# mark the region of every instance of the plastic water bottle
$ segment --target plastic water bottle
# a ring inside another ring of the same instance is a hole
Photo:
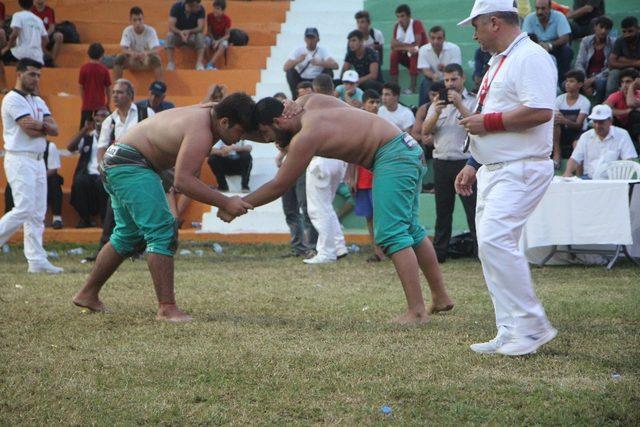
[[[4,244],[2,247],[2,252],[6,254],[10,252],[10,246],[8,244]]]
[[[188,249],[183,249],[179,251],[179,255],[184,256],[189,256],[191,255],[191,251]]]
[[[84,253],[84,249],[80,247],[78,248],[71,249],[67,251],[67,254],[72,255],[81,255]]]
[[[360,247],[358,245],[354,244],[351,244],[353,245],[349,246],[348,251],[351,253],[358,253],[360,251]]]
[[[59,258],[59,256],[57,252],[55,251],[48,251],[47,254],[48,258]]]
[[[219,254],[223,252],[223,249],[221,245],[217,243],[213,243],[212,248],[214,252]]]
[[[194,254],[197,256],[202,257],[204,255],[204,251],[200,249],[198,249],[194,251]]]

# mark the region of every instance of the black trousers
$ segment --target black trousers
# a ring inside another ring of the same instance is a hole
[[[89,220],[91,216],[100,215],[101,220],[104,220],[107,201],[107,195],[99,175],[91,175],[84,173],[75,173],[71,191],[71,197],[70,202],[79,215],[84,220]]]
[[[60,216],[61,212],[63,195],[62,186],[64,182],[63,177],[57,174],[47,176],[47,203],[53,215]],[[14,206],[11,187],[7,183],[5,190],[5,213],[10,211]]]
[[[243,189],[248,188],[249,184],[250,175],[252,168],[252,157],[250,153],[246,152],[238,152],[236,157],[211,155],[208,160],[208,163],[212,171],[216,178],[220,190],[224,191],[228,191],[228,184],[226,180],[227,175],[241,175],[241,185]]]
[[[436,253],[439,261],[445,260],[452,231],[452,223],[456,194],[454,185],[455,179],[458,174],[466,164],[466,160],[441,160],[433,158],[436,213],[435,234],[433,242]],[[470,196],[460,196],[465,212],[470,231],[475,241],[476,238],[475,219],[476,198],[477,189],[474,183],[473,194]]]

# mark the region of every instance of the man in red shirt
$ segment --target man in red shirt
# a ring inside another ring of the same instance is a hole
[[[626,68],[620,72],[620,89],[609,96],[604,103],[612,108],[614,117],[614,124],[628,131],[634,144],[636,149],[640,148],[640,143],[639,139],[640,135],[640,82],[638,79],[638,72],[632,68]]]
[[[47,31],[49,42],[46,47],[46,51],[52,59],[54,64],[63,43],[63,35],[60,31],[55,31],[55,14],[53,9],[46,5],[46,0],[34,0],[34,5],[30,11],[41,18]]]
[[[411,19],[411,11],[408,5],[402,4],[396,8],[395,14],[398,20],[394,27],[393,34],[393,38],[391,42],[390,71],[391,81],[397,83],[399,70],[399,63],[408,68],[411,79],[411,88],[405,90],[405,94],[415,93],[418,73],[417,65],[419,48],[428,42],[427,36],[421,21],[416,19]]]
[[[89,46],[88,53],[90,60],[80,68],[79,75],[79,79],[80,91],[82,99],[82,106],[80,128],[82,129],[86,121],[91,119],[96,111],[105,106],[108,108],[108,103],[110,92],[111,78],[108,70],[100,61],[104,53],[104,49],[100,43],[94,43]]]
[[[210,59],[206,67],[207,70],[215,70],[217,61],[225,52],[228,47],[228,39],[230,34],[231,20],[224,12],[226,8],[226,0],[213,0],[213,13],[207,14],[207,21],[208,33],[207,37],[208,53]]]

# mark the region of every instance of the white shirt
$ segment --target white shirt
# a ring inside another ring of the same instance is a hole
[[[47,170],[59,169],[61,166],[60,154],[56,146],[53,142],[48,142],[49,148],[47,159],[47,162],[46,166]]]
[[[93,130],[89,136],[91,136],[93,140],[91,147],[91,152],[87,166],[87,173],[90,175],[99,175],[97,156],[98,144],[99,135],[96,130]],[[78,146],[78,151],[81,152],[85,146],[85,142],[83,137],[80,142]]]
[[[415,121],[415,117],[411,109],[398,103],[396,111],[389,111],[386,106],[380,106],[378,113],[379,116],[384,118],[394,124],[403,131],[407,131],[411,127],[412,127]]]
[[[23,10],[12,15],[10,27],[20,29],[20,33],[16,41],[15,47],[11,48],[11,52],[16,59],[30,58],[44,64],[42,45],[42,37],[47,36],[47,32],[41,19],[30,11]]]
[[[302,79],[313,79],[322,73],[325,68],[310,63],[311,59],[318,59],[324,61],[331,57],[326,49],[318,45],[316,47],[315,54],[314,56],[314,51],[309,51],[305,45],[294,50],[289,57],[289,60],[297,60],[301,55],[306,55],[306,59],[294,68],[300,73],[302,69],[307,66],[301,74]]]
[[[159,46],[159,42],[156,31],[153,27],[145,24],[143,32],[139,34],[135,32],[133,25],[126,27],[122,34],[122,37],[120,42],[120,46],[129,48],[136,52],[143,52],[152,50]]]
[[[556,99],[556,111],[560,111],[568,118],[573,121],[577,121],[578,115],[581,114],[589,115],[591,107],[590,101],[583,95],[579,94],[577,101],[572,105],[567,104],[567,94],[565,93],[560,95]],[[582,130],[585,131],[587,130],[587,122],[586,117],[583,123]]]
[[[138,112],[136,104],[132,103],[124,123],[121,119],[117,109],[103,121],[98,142],[98,148],[105,149],[110,145],[110,142],[112,129],[115,125],[115,139],[114,143],[117,143],[120,139],[127,131],[138,123]],[[148,117],[155,115],[154,111],[148,107],[147,112]]]
[[[383,34],[380,30],[373,28],[370,29],[373,30],[373,36],[372,38],[370,32],[363,35],[368,38],[363,39],[363,45],[366,47],[374,48],[373,47],[376,42],[380,44],[380,45],[384,45],[384,38]]]
[[[46,140],[44,136],[36,137],[31,137],[24,132],[17,122],[21,118],[29,116],[38,121],[43,121],[45,116],[50,116],[51,114],[46,104],[40,97],[20,92],[14,89],[4,96],[2,103],[1,112],[3,128],[4,149],[12,151],[21,151],[43,153],[46,147]]]
[[[578,164],[583,164],[585,174],[592,178],[598,166],[603,161],[609,162],[617,160],[627,160],[636,158],[638,156],[627,130],[612,125],[608,134],[602,141],[593,128],[581,135],[571,156]]]
[[[486,81],[493,79],[481,113],[502,112],[511,111],[523,105],[532,108],[555,110],[557,71],[549,54],[541,47],[529,39],[526,33],[521,33],[504,52],[493,56],[488,63],[490,67],[485,76]],[[553,128],[553,119],[545,123],[522,131],[513,131],[493,132],[480,136],[472,135],[470,148],[472,155],[479,163],[486,164],[524,159],[529,157],[546,158],[550,156],[552,150]],[[500,61],[506,54],[506,59],[496,75]]]
[[[467,152],[464,154],[463,149],[467,133],[463,126],[458,123],[459,110],[452,104],[447,104],[442,111],[437,120],[433,133],[434,148],[433,153],[433,157],[440,160],[459,160],[468,159],[471,154]],[[473,110],[475,99],[464,89],[462,93],[462,103],[468,110]],[[434,102],[430,106],[425,120],[436,115]]]
[[[420,69],[429,69],[433,72],[439,72],[438,67],[439,64],[447,65],[451,63],[462,64],[462,57],[460,48],[455,44],[450,42],[444,41],[441,53],[438,56],[430,43],[420,47],[418,54],[418,60],[417,67]]]
[[[223,148],[222,147],[226,145],[222,140],[220,140],[212,147],[219,150]],[[240,140],[235,144],[233,144],[237,147],[243,147],[247,144],[245,140]],[[238,154],[235,150],[231,150],[228,155],[229,156],[234,156]]]

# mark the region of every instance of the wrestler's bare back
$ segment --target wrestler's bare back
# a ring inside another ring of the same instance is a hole
[[[165,170],[174,167],[182,143],[186,137],[193,138],[198,138],[212,145],[219,139],[218,135],[214,135],[211,128],[212,120],[212,110],[211,105],[198,104],[186,107],[177,108],[161,112],[145,120],[130,130],[119,142],[136,148],[158,170]]]
[[[355,163],[367,168],[371,168],[378,149],[402,132],[399,128],[386,120],[374,114],[350,106],[334,97],[322,95],[311,95],[303,103],[304,113],[301,120],[302,127],[299,140],[294,139],[292,143],[304,143],[304,134],[311,135],[318,134],[323,136],[319,140],[315,155],[324,157],[340,159],[349,163]]]

